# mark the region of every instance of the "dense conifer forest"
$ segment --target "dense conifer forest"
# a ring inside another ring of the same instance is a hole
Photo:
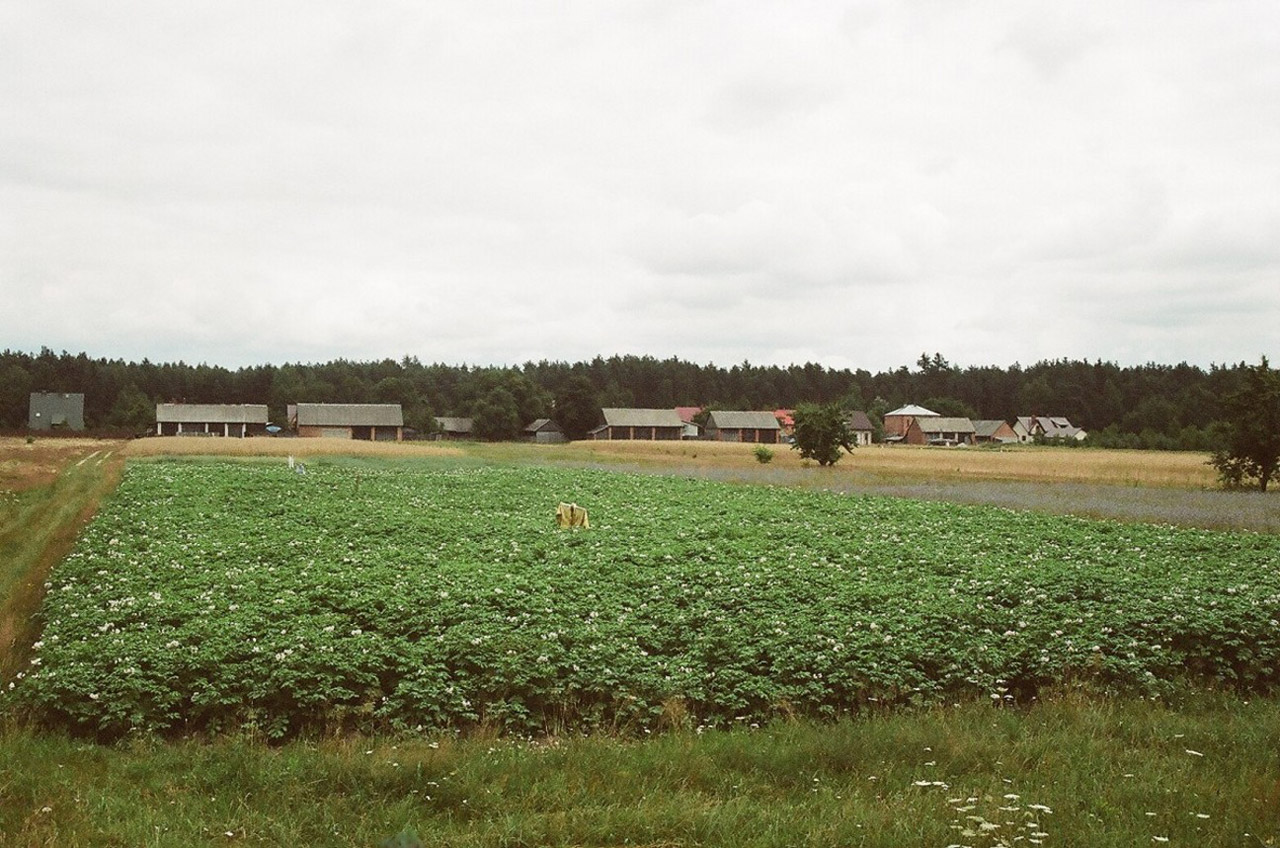
[[[402,403],[407,425],[427,433],[437,415],[491,415],[524,422],[554,415],[572,398],[590,397],[596,405],[662,408],[697,405],[723,409],[787,409],[804,402],[837,403],[878,416],[905,403],[921,404],[942,414],[1011,421],[1018,415],[1062,415],[1089,432],[1091,445],[1164,449],[1212,449],[1220,429],[1221,398],[1236,387],[1246,363],[1203,368],[1187,364],[1126,366],[1101,361],[1055,360],[1026,365],[956,367],[940,354],[922,354],[915,364],[883,372],[828,368],[814,362],[784,367],[743,363],[726,366],[634,355],[598,357],[586,362],[542,361],[500,368],[422,362],[413,357],[362,362],[343,359],[314,364],[290,363],[233,369],[207,364],[130,362],[42,349],[36,354],[7,350],[0,353],[0,427],[12,431],[25,427],[31,391],[83,392],[87,427],[141,433],[154,423],[156,402],[223,403],[267,403],[273,420],[283,422],[286,404],[298,402]]]

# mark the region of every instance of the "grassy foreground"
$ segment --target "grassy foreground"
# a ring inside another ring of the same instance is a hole
[[[109,748],[16,730],[0,731],[0,845],[104,846],[233,845],[374,846],[410,827],[426,846],[924,846],[1025,844],[1111,846],[1158,845],[1280,845],[1280,703],[1201,695],[1175,709],[1154,702],[1086,699],[1068,695],[1024,710],[1004,710],[977,703],[821,725],[803,723],[707,733],[676,732],[634,742],[598,737],[529,742],[483,738],[423,740],[349,738],[269,747],[254,739],[167,743],[140,740]]]

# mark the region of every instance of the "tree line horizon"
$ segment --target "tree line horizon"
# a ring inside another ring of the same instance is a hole
[[[1010,421],[1025,415],[1062,415],[1090,433],[1089,443],[1096,446],[1160,449],[1213,450],[1220,443],[1228,415],[1221,400],[1238,389],[1249,367],[1245,362],[1203,368],[1186,363],[1125,366],[1101,360],[1046,359],[1029,366],[954,366],[940,353],[922,353],[914,365],[873,373],[864,369],[830,368],[813,362],[784,366],[743,363],[727,367],[644,355],[616,355],[575,362],[542,360],[517,366],[428,365],[414,357],[248,366],[235,369],[205,364],[135,362],[43,349],[37,354],[8,350],[0,351],[0,429],[24,429],[30,393],[39,391],[84,393],[86,427],[141,432],[155,423],[155,403],[266,403],[272,420],[283,423],[287,403],[400,403],[408,426],[429,433],[435,416],[472,416],[480,438],[515,438],[524,425],[538,418],[556,418],[573,436],[582,434],[587,415],[606,407],[744,409],[794,408],[804,403],[833,404],[867,412],[877,424],[885,412],[911,402],[944,415]]]

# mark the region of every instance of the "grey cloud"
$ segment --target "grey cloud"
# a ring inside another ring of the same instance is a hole
[[[1029,12],[1009,27],[1007,35],[996,49],[1012,51],[1026,61],[1046,80],[1053,80],[1070,65],[1081,60],[1084,54],[1093,47],[1102,36],[1101,29],[1088,23],[1069,5],[1050,8],[1040,7]]]
[[[719,130],[733,133],[758,129],[773,123],[812,112],[835,99],[839,95],[832,86],[800,81],[786,81],[764,78],[737,80],[721,87],[712,97],[707,106],[705,118],[708,124]]]
[[[0,4],[0,333],[8,344],[224,362],[399,355],[473,363],[646,351],[727,362],[792,357],[893,368],[928,348],[959,362],[1143,355],[1198,361],[1253,356],[1273,338],[1278,295],[1276,109],[1280,99],[1280,6],[1253,1],[1236,6],[1147,0],[1098,6],[887,0],[850,6],[652,2],[540,6],[478,1],[358,7],[334,0],[278,4],[125,2],[111,7],[77,2]]]

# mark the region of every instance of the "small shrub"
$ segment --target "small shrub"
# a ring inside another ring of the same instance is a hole
[[[395,836],[383,840],[378,844],[378,848],[424,848],[424,845],[413,828],[406,826],[405,829]]]
[[[763,444],[755,446],[754,455],[757,461],[761,464],[766,464],[770,463],[774,456],[774,452]]]

